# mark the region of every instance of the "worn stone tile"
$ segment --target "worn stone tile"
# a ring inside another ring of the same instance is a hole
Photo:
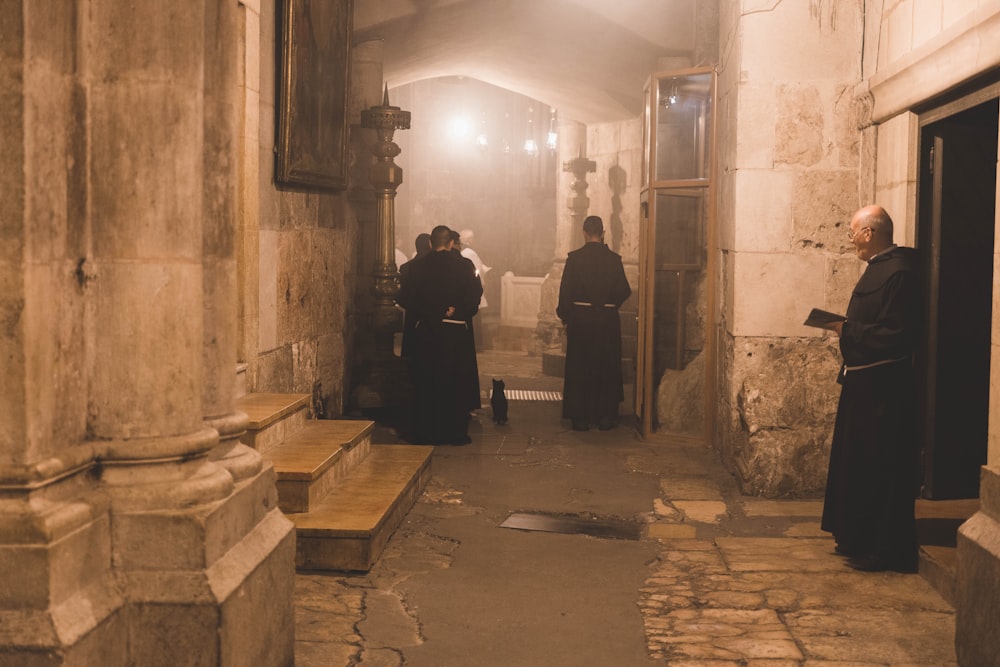
[[[683,517],[680,511],[671,504],[667,504],[663,500],[656,498],[653,502],[653,511],[655,516],[662,520],[668,520],[676,522],[683,521]]]
[[[844,567],[843,561],[832,554],[832,542],[829,540],[797,538],[720,538],[716,541],[730,569],[734,571],[748,571],[771,570],[809,572],[842,571]]]
[[[295,667],[326,667],[355,664],[359,651],[358,647],[352,645],[321,641],[307,641],[297,637],[295,649]]]
[[[829,533],[821,530],[819,522],[796,522],[783,532],[783,536],[788,537],[802,537],[825,538],[831,540],[831,550],[832,548],[832,539]]]
[[[720,501],[707,501],[688,500],[684,501],[674,501],[673,505],[683,513],[687,519],[695,522],[711,524],[719,524],[721,520],[727,516],[727,507],[725,503]]]
[[[671,660],[669,664],[672,667],[743,667],[744,663],[742,661],[724,660],[705,660],[693,659],[691,660],[683,659],[681,660]]]
[[[747,517],[821,517],[823,508],[823,500],[790,500],[786,501],[745,498],[740,502]]]
[[[734,639],[721,639],[716,641],[718,645],[738,653],[748,658],[769,658],[798,660],[803,657],[793,640],[789,639],[777,640],[767,640],[752,638],[738,638]]]
[[[798,660],[803,658],[792,637],[773,610],[719,609],[680,609],[658,617],[654,626],[647,618],[648,638],[652,650],[665,656],[673,664],[676,659],[713,659],[717,660],[784,659]]]
[[[340,579],[335,577],[316,575],[298,575],[295,579],[295,607],[309,609],[314,611],[348,615],[356,615],[361,613],[363,595],[362,590],[345,585]]]
[[[683,538],[687,537],[692,538],[696,536],[696,528],[690,525],[661,523],[651,523],[646,526],[646,534],[648,538],[655,539],[670,539]]]
[[[660,489],[665,498],[672,500],[715,500],[720,502],[723,498],[718,483],[709,478],[687,477],[673,477],[660,479]]]
[[[954,661],[954,615],[947,612],[911,610],[876,610],[852,609],[849,614],[836,610],[809,610],[785,615],[785,623],[809,657],[833,661],[842,660],[880,664],[946,665]]]
[[[666,553],[694,551],[704,551],[715,552],[717,549],[713,540],[706,540],[685,539],[665,542],[664,545]]]

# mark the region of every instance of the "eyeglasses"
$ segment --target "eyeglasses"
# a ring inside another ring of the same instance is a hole
[[[871,230],[871,227],[862,227],[856,232],[850,229],[847,230],[846,234],[849,241],[853,241],[856,235],[860,233],[865,230]]]

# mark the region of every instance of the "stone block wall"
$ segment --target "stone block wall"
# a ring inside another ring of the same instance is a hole
[[[315,393],[326,416],[343,415],[350,372],[347,350],[351,348],[356,314],[351,312],[358,283],[367,279],[376,257],[363,258],[352,190],[322,192],[276,185],[274,178],[275,169],[277,77],[274,58],[280,51],[280,39],[276,39],[276,3],[243,1],[246,16],[244,57],[243,162],[239,226],[240,252],[240,362],[246,363],[249,391]],[[349,92],[351,132],[358,132],[361,109],[382,102],[378,94],[367,89],[381,89],[381,71],[376,82],[357,76]],[[364,152],[349,151],[351,186],[370,192],[365,170],[360,170],[361,184],[352,163],[371,160]]]
[[[780,3],[763,12],[749,9],[744,2],[720,3],[719,144],[719,282],[717,403],[715,444],[738,471],[744,490],[762,496],[810,495],[822,491],[836,397],[834,344],[819,332],[801,325],[812,306],[843,311],[861,267],[844,236],[849,218],[859,205],[859,105],[853,92],[861,66],[862,3]]]
[[[1000,3],[996,0],[902,0],[882,6],[868,6],[863,88],[872,94],[871,119],[878,129],[872,152],[877,169],[874,178],[875,199],[886,205],[897,224],[897,241],[912,246],[916,233],[916,192],[919,132],[915,108],[1000,65]],[[955,646],[959,664],[973,666],[1000,663],[1000,641],[992,630],[1000,617],[997,602],[1000,596],[1000,398],[1000,311],[997,285],[1000,274],[1000,254],[994,251],[993,320],[987,463],[981,470],[980,511],[959,529],[955,587],[956,627]]]

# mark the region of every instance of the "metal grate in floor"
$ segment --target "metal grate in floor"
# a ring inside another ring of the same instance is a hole
[[[637,522],[615,518],[588,517],[532,512],[512,513],[500,526],[518,530],[548,532],[568,534],[583,534],[598,538],[636,540],[641,539],[641,526]]]
[[[531,401],[562,401],[562,394],[558,391],[507,389],[504,392],[508,400]],[[489,390],[489,397],[492,398],[492,390]]]

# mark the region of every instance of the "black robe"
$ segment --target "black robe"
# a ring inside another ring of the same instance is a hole
[[[875,558],[888,567],[908,570],[916,566],[917,550],[913,502],[919,490],[919,446],[916,429],[914,371],[912,360],[922,318],[915,249],[894,248],[873,258],[853,291],[840,338],[840,346],[844,362],[838,380],[842,385],[833,438],[821,529],[832,533],[841,548],[855,555]]]
[[[600,242],[590,242],[568,254],[560,285],[557,314],[566,327],[567,340],[563,404],[563,417],[577,421],[595,423],[618,418],[619,404],[624,398],[621,362],[621,327],[618,310],[631,294],[620,256]]]
[[[470,371],[468,322],[478,311],[483,288],[469,261],[448,251],[434,251],[413,265],[399,291],[397,301],[413,319],[411,355],[411,368],[414,391],[414,441],[429,444],[459,443],[467,439],[469,403],[468,392]],[[450,305],[456,309],[451,315],[445,314]]]

